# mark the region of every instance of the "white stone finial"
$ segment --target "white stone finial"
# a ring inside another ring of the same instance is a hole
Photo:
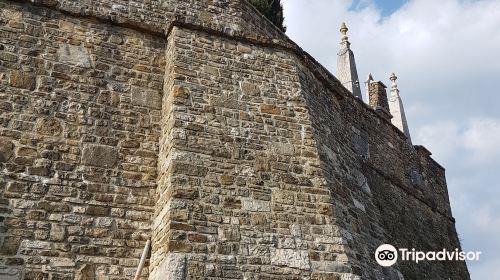
[[[397,77],[393,71],[391,75],[389,78],[392,82],[392,89],[396,89],[397,88],[397,84],[396,83]]]
[[[345,22],[342,22],[341,24],[340,31],[343,36],[347,36],[347,33],[348,29]]]
[[[347,33],[349,29],[347,27],[345,22],[342,22],[340,28],[340,33],[342,34],[341,41],[341,46],[342,44],[344,48],[349,48],[350,44],[350,41],[349,43]]]
[[[405,134],[407,138],[409,143],[411,143],[411,139],[407,121],[402,100],[399,94],[399,90],[396,81],[397,77],[393,72],[389,78],[392,82],[391,91],[391,95],[389,101],[390,112],[393,117],[390,121],[397,127]]]
[[[390,79],[392,83],[391,88],[391,97],[399,97],[399,90],[396,81],[398,77],[396,76],[394,72],[392,72],[390,77],[388,78]]]
[[[350,43],[348,40],[347,33],[348,29],[345,22],[341,22],[340,31],[342,35],[342,40],[340,43],[340,47],[337,59],[336,76],[345,88],[349,90],[356,97],[362,99],[360,87],[360,81],[359,81],[355,62],[354,55],[350,47]]]

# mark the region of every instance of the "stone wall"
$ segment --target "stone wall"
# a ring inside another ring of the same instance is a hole
[[[373,253],[381,243],[424,250],[460,247],[449,204],[443,167],[433,161],[425,148],[412,146],[397,128],[342,87],[336,79],[243,0],[157,1],[96,1],[34,0],[32,4],[0,0],[0,234],[0,277],[11,279],[132,279],[146,240],[152,239],[152,251],[142,279],[403,279],[469,279],[465,263],[422,263],[417,266],[405,263],[384,270],[374,262]]]
[[[333,199],[337,216],[337,224],[345,234],[349,250],[349,263],[356,274],[366,279],[400,279],[401,272],[405,279],[470,279],[464,262],[424,262],[417,265],[407,262],[400,262],[400,269],[383,269],[374,262],[373,253],[380,244],[388,243],[400,248],[413,248],[423,251],[436,251],[445,248],[452,251],[460,247],[451,213],[444,173],[444,169],[431,158],[429,152],[421,146],[412,146],[401,131],[394,127],[386,117],[371,109],[357,99],[349,98],[338,99],[336,94],[323,87],[305,67],[300,74],[303,95],[307,101],[324,172],[329,187],[334,195]]]
[[[168,179],[160,181],[159,188],[166,198],[158,206],[157,213],[165,218],[157,220],[167,223],[160,230],[162,235],[153,251],[155,258],[153,270],[159,280],[172,267],[186,266],[182,274],[188,278],[204,277],[242,279],[300,279],[307,277],[318,279],[350,274],[342,238],[335,222],[330,193],[321,175],[322,171],[310,124],[308,110],[299,88],[295,57],[287,53],[183,28],[174,28],[169,38],[169,50],[173,49],[175,58],[170,73],[174,83],[165,88],[167,107],[174,106],[163,123],[169,133],[170,152],[161,158],[166,158],[165,175]],[[157,258],[165,252],[166,257]],[[162,213],[163,206],[169,209]]]
[[[0,5],[0,151],[1,221],[0,256],[0,279],[16,279],[24,273],[24,279],[89,279],[90,275],[130,279],[135,272],[145,241],[150,237],[150,223],[155,203],[159,126],[164,67],[164,40],[150,35],[94,21],[71,17],[48,9],[2,1]]]

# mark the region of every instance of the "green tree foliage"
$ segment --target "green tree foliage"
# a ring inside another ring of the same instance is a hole
[[[284,32],[287,29],[284,25],[283,7],[280,0],[250,0],[251,3],[265,16],[280,29]]]

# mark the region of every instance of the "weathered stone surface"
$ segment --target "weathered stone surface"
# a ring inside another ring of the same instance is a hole
[[[208,171],[209,170],[205,167],[181,162],[173,162],[172,169],[172,173],[184,174],[186,175],[202,177],[206,175]]]
[[[172,280],[184,280],[186,271],[186,259],[185,255],[176,253],[169,253],[160,266],[160,267],[154,276],[153,274],[151,278],[153,280],[171,279]]]
[[[260,155],[256,157],[254,167],[255,171],[269,171],[270,169],[269,159],[267,155]]]
[[[182,241],[171,241],[173,240],[169,241],[166,249],[167,252],[191,252],[193,247],[192,245],[186,242]]]
[[[224,185],[230,185],[234,183],[234,176],[228,175],[226,174],[221,176],[221,184]]]
[[[52,224],[51,229],[50,236],[50,240],[55,241],[61,241],[65,240],[66,230],[64,226],[56,224]]]
[[[57,53],[59,62],[64,63],[71,65],[87,68],[91,68],[91,59],[89,51],[84,45],[61,44],[58,49]]]
[[[0,248],[0,254],[5,255],[14,255],[17,253],[20,246],[21,241],[21,237],[19,236],[5,236]]]
[[[242,201],[242,209],[247,211],[254,212],[267,212],[271,211],[271,203],[270,201],[266,201],[258,200],[250,198],[243,198]]]
[[[270,150],[272,154],[275,154],[289,156],[293,156],[295,151],[295,149],[294,145],[283,143],[273,143],[271,144],[270,145]]]
[[[239,100],[238,95],[234,94],[225,94],[221,96],[216,96],[210,97],[210,104],[214,106],[226,108],[239,110],[246,111],[247,109],[247,105]]]
[[[240,239],[240,232],[238,227],[237,226],[227,225],[220,225],[218,229],[218,237],[220,241],[239,241]]]
[[[243,94],[248,95],[254,96],[260,94],[260,90],[256,85],[246,82],[241,82],[240,84]]]
[[[262,113],[272,114],[279,115],[281,112],[280,108],[276,105],[266,104],[262,104],[260,109]]]
[[[62,125],[60,121],[54,118],[43,118],[38,121],[37,126],[37,132],[40,134],[44,135],[57,136],[61,135],[63,129]]]
[[[86,214],[94,216],[103,216],[108,215],[110,211],[109,208],[105,207],[97,206],[88,206],[86,210],[85,211]]]
[[[91,264],[83,264],[78,270],[75,277],[75,280],[92,280],[96,279],[95,266]]]
[[[281,266],[286,266],[294,268],[305,269],[310,269],[309,257],[308,252],[304,250],[286,249],[279,249],[271,248],[271,264]]]
[[[162,92],[164,73],[165,38],[145,34],[133,29],[116,26],[77,15],[80,11],[93,9],[88,1],[58,3],[54,1],[37,1],[36,7],[29,3],[0,0],[0,34],[8,34],[10,39],[0,42],[0,56],[2,89],[0,93],[0,124],[2,128],[0,139],[0,179],[0,202],[3,216],[0,212],[0,260],[20,259],[25,262],[0,263],[0,278],[13,277],[17,279],[132,279],[146,241],[151,234],[150,217],[154,211],[160,127],[160,109],[132,105],[131,94],[132,86]],[[58,4],[67,14],[45,8],[46,4]],[[146,266],[143,279],[147,279],[149,270]],[[76,9],[66,10],[70,5]]]
[[[7,216],[0,217],[5,234],[0,253],[10,264],[3,263],[10,275],[54,279],[132,279],[147,238],[152,240],[152,251],[141,278],[146,279],[251,279],[341,279],[399,279],[398,272],[432,280],[447,278],[468,280],[465,264],[422,263],[417,266],[404,263],[390,270],[381,270],[369,253],[383,241],[392,240],[401,247],[419,245],[454,248],[459,244],[452,221],[443,170],[422,149],[411,146],[392,125],[348,94],[338,81],[270,25],[245,1],[188,1],[166,0],[156,6],[133,0],[114,3],[107,1],[36,1],[36,7],[27,2],[0,1],[0,33],[10,37],[0,43],[1,80],[5,90],[0,93],[0,109],[9,115],[1,120],[3,137],[12,143],[0,149],[2,178],[8,178],[0,198]],[[434,179],[421,181],[416,192],[414,176]],[[37,89],[29,94],[21,89]]]
[[[13,87],[31,90],[34,90],[36,87],[36,77],[34,74],[25,72],[23,71],[12,71],[10,75],[10,85]]]
[[[118,153],[116,148],[108,146],[98,145],[86,145],[83,150],[82,155],[82,164],[87,165],[106,168],[110,168],[114,166],[117,162],[118,158]]]
[[[141,106],[156,109],[160,109],[161,107],[161,97],[160,93],[156,90],[150,89],[148,88],[132,87],[131,97],[131,101],[133,105]]]
[[[342,280],[346,279],[347,280],[349,278],[342,278],[336,273],[330,273],[316,272],[311,275],[311,280]]]
[[[12,156],[14,152],[15,147],[13,143],[9,140],[4,138],[0,138],[0,163],[3,162],[7,162]]]

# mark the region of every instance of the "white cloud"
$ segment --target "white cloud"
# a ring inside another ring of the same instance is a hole
[[[462,159],[467,167],[482,165],[481,166],[496,164],[500,164],[500,119],[479,118],[468,120],[464,120],[459,123],[455,121],[442,121],[435,123],[420,126],[414,138],[420,143],[426,146],[432,151],[435,158],[441,162],[447,162],[458,158]]]
[[[483,164],[494,161],[499,162],[500,160],[500,120],[486,119],[478,119],[472,121],[469,125],[468,129],[464,132],[462,142],[463,148],[471,150],[474,162]]]
[[[469,266],[475,267],[473,268],[475,269],[471,271],[471,278],[474,279],[500,279],[500,258],[496,258],[498,259],[491,259],[483,262],[475,263],[469,263]],[[480,258],[487,258],[488,256],[483,254]]]
[[[420,143],[427,147],[433,153],[433,157],[439,162],[443,162],[454,154],[460,142],[459,135],[459,126],[455,122],[447,121],[443,121],[432,124],[424,125],[419,128],[414,138],[416,142]]]

